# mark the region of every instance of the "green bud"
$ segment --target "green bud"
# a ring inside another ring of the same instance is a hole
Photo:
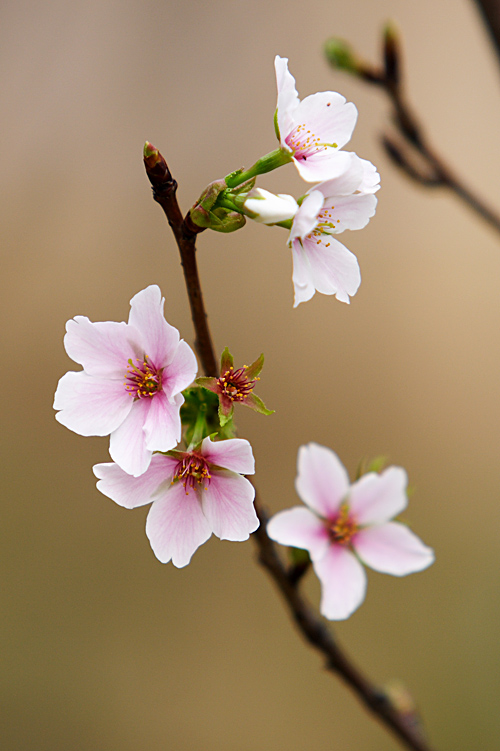
[[[339,70],[343,70],[355,75],[359,74],[361,66],[359,59],[349,43],[345,40],[333,37],[325,43],[324,50],[325,55],[331,66]]]

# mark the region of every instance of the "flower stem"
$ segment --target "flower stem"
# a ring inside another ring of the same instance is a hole
[[[272,171],[292,161],[292,155],[281,149],[277,149],[262,157],[251,167],[247,170],[238,170],[227,175],[225,179],[228,188],[235,188],[248,180],[259,175]]]

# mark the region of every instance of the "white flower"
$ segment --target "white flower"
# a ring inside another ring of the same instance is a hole
[[[256,491],[243,474],[253,474],[255,469],[254,457],[249,442],[242,439],[232,439],[214,442],[207,436],[196,450],[188,452],[173,451],[171,455],[155,454],[146,472],[139,477],[132,477],[113,463],[97,464],[93,469],[99,480],[97,486],[100,491],[120,505],[130,509],[152,503],[146,522],[146,533],[157,558],[165,564],[171,560],[176,567],[186,566],[197,548],[214,534],[220,538],[235,541],[244,541],[260,525],[253,504]]]
[[[275,56],[275,67],[278,93],[276,118],[281,149],[290,154],[302,178],[308,182],[322,181],[341,175],[349,166],[349,154],[340,150],[350,139],[357,120],[357,111],[355,105],[347,102],[343,96],[335,92],[321,92],[311,95],[300,101],[295,86],[295,78],[288,72],[288,59]]]
[[[299,449],[296,489],[302,500],[310,508],[297,507],[277,513],[267,525],[268,536],[279,543],[308,550],[316,573],[322,584],[321,612],[327,619],[340,620],[348,618],[364,600],[366,587],[366,575],[361,562],[380,572],[401,576],[426,569],[434,560],[434,552],[404,525],[390,520],[407,507],[407,475],[401,467],[390,467],[380,474],[370,473],[364,475],[351,486],[345,469],[334,452],[313,442]]]
[[[276,195],[268,191],[261,188],[254,188],[248,193],[243,207],[249,212],[253,220],[265,224],[274,224],[294,217],[299,207],[296,201],[291,195],[281,194]]]
[[[294,307],[312,298],[316,291],[329,295],[334,294],[340,301],[349,303],[349,296],[355,295],[361,280],[357,258],[333,236],[347,229],[354,230],[364,228],[375,212],[377,200],[374,194],[379,188],[379,176],[373,164],[352,154],[347,154],[350,162],[349,169],[340,176],[321,183],[309,190],[294,218],[288,242],[293,254],[293,279],[295,295]]]
[[[166,322],[163,313],[164,300],[158,286],[152,285],[133,296],[128,322],[92,322],[84,316],[78,316],[67,322],[64,343],[68,355],[84,369],[79,372],[70,371],[60,379],[54,401],[56,420],[80,435],[110,435],[110,455],[125,472],[135,476],[142,474],[149,466],[153,451],[169,451],[181,440],[180,408],[184,401],[181,391],[191,384],[196,375],[197,365],[195,356],[188,344],[179,338],[179,332]]]

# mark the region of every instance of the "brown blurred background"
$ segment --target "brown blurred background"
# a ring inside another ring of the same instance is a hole
[[[82,313],[94,321],[127,319],[130,297],[150,283],[158,283],[166,297],[166,316],[192,344],[193,333],[176,249],[161,211],[153,202],[140,158],[146,138],[162,149],[179,183],[179,199],[186,210],[208,182],[274,149],[274,54],[287,55],[301,95],[335,88],[357,104],[360,118],[350,147],[379,166],[383,182],[378,213],[366,229],[340,238],[359,258],[364,281],[349,307],[322,295],[292,310],[291,258],[282,229],[250,225],[232,237],[205,232],[199,240],[199,261],[217,350],[229,345],[239,363],[253,360],[263,349],[267,361],[258,392],[277,414],[267,419],[243,409],[237,417],[241,434],[253,442],[262,497],[272,512],[296,503],[294,484],[297,447],[311,439],[333,447],[353,474],[360,458],[384,454],[407,468],[415,491],[405,518],[438,555],[434,567],[402,580],[370,572],[367,601],[351,619],[334,628],[347,650],[381,684],[399,677],[416,697],[434,745],[443,751],[494,751],[499,748],[499,713],[500,359],[500,239],[448,194],[415,188],[395,172],[377,140],[388,119],[382,94],[328,68],[320,54],[329,35],[346,36],[369,59],[378,55],[380,30],[388,17],[397,20],[404,36],[409,93],[441,152],[476,189],[500,207],[498,129],[500,98],[498,66],[472,1],[351,0],[178,2],[88,1],[41,3],[5,0],[1,7],[0,58],[2,137],[0,141],[4,400],[3,446],[1,748],[10,751],[192,751],[318,750],[383,751],[399,748],[337,680],[324,672],[320,659],[301,642],[268,578],[256,565],[254,546],[210,540],[183,571],[156,561],[143,530],[147,510],[124,511],[96,491],[91,465],[108,459],[106,438],[80,438],[55,422],[51,404],[58,377],[75,366],[65,355],[62,342],[65,320]],[[300,194],[302,186],[291,165],[259,181],[266,189]],[[305,588],[317,604],[320,589],[311,574]]]

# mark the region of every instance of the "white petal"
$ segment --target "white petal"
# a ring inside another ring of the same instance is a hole
[[[150,451],[159,451],[166,452],[175,447],[181,438],[181,429],[180,408],[184,401],[183,395],[177,393],[172,403],[168,400],[164,392],[159,392],[149,399],[150,404],[144,424],[144,428],[146,448]]]
[[[280,134],[280,142],[288,149],[284,143],[286,137],[292,129],[294,124],[293,115],[299,104],[299,100],[295,85],[295,80],[288,70],[288,59],[275,56],[275,68],[278,94],[277,101],[277,117]]]
[[[293,222],[288,242],[292,242],[297,238],[303,238],[311,233],[318,223],[318,215],[322,208],[324,199],[323,194],[318,191],[311,191],[306,197],[299,208]]]
[[[248,539],[250,533],[258,529],[259,523],[253,504],[255,491],[250,482],[240,475],[229,471],[215,470],[206,489],[201,492],[203,512],[214,534],[220,538],[235,541],[242,541]]]
[[[374,193],[380,189],[380,176],[373,164],[367,160],[361,159],[363,167],[363,178],[362,182],[358,188],[359,192],[370,193]]]
[[[331,545],[325,555],[320,559],[312,562],[314,569],[321,582],[322,588],[320,611],[325,617],[331,620],[343,620],[349,617],[359,606],[365,598],[366,586],[366,575],[362,566],[353,554],[346,548],[340,545]]]
[[[405,470],[399,467],[389,467],[380,474],[370,473],[364,475],[352,485],[349,500],[350,508],[357,521],[361,525],[379,524],[387,521],[403,511],[407,505],[407,497],[406,493],[407,477]]]
[[[188,564],[193,554],[199,546],[209,539],[211,532],[209,525],[202,511],[197,493],[193,490],[187,494],[181,482],[177,482],[168,489],[160,499],[154,501],[148,515],[146,525],[146,533],[156,556],[161,562],[166,563],[171,560],[176,567],[182,567]]]
[[[335,226],[333,231],[339,233],[347,229],[352,230],[362,229],[368,224],[369,220],[375,213],[377,202],[377,198],[372,194],[367,194],[358,193],[348,196],[333,196],[325,199],[323,213],[327,210],[330,215],[330,222]]]
[[[254,474],[255,470],[255,462],[250,443],[244,439],[231,439],[219,441],[213,441],[208,437],[203,440],[201,449],[201,453],[207,461],[213,464],[245,475]]]
[[[316,238],[309,236],[303,240],[306,258],[309,264],[312,282],[316,290],[323,294],[330,295],[334,294],[338,300],[349,304],[349,297],[355,294],[361,281],[359,266],[356,257],[343,245],[331,236],[322,235]]]
[[[328,532],[323,522],[309,509],[300,506],[279,512],[268,522],[267,527],[268,536],[280,544],[308,550],[312,558],[318,558],[324,555],[329,544]]]
[[[347,154],[350,158],[349,166],[344,173],[332,179],[325,180],[318,185],[310,189],[308,193],[314,190],[320,191],[325,198],[332,196],[349,195],[358,190],[363,180],[364,174],[364,170],[363,161],[354,152],[342,152]]]
[[[80,435],[88,436],[95,435],[108,435],[124,422],[133,407],[133,398],[126,392],[123,381],[103,379],[87,375],[84,371],[78,372],[69,371],[59,381],[54,400],[54,408],[61,411],[56,414],[56,418],[59,422]]]
[[[302,179],[308,182],[317,182],[326,181],[337,177],[343,174],[350,166],[351,160],[349,152],[339,151],[330,148],[323,151],[318,152],[306,158],[294,158],[293,161]]]
[[[300,447],[298,454],[298,473],[295,484],[297,492],[303,502],[326,519],[332,518],[338,510],[342,501],[347,495],[349,488],[349,479],[346,471],[335,453],[330,449],[314,443],[310,443]]]
[[[178,345],[171,361],[164,370],[162,376],[162,384],[165,392],[169,398],[187,388],[195,379],[197,372],[197,362],[194,353],[189,345],[182,339]]]
[[[123,507],[130,509],[145,505],[152,502],[154,493],[164,481],[171,482],[177,463],[175,459],[158,454],[152,457],[150,466],[146,472],[139,477],[134,477],[126,473],[115,463],[96,464],[93,468],[94,473],[99,480],[96,485],[99,491]]]
[[[147,449],[144,427],[150,407],[150,399],[143,398],[135,401],[129,414],[123,423],[111,434],[109,451],[112,459],[127,473],[134,476],[138,476],[144,473],[149,466],[151,460],[152,452]]]
[[[174,357],[179,340],[179,332],[165,321],[163,312],[164,300],[157,285],[151,285],[135,295],[131,301],[131,308],[129,316],[129,323],[137,328],[140,333],[144,349],[143,353],[149,357],[157,368],[165,367]]]
[[[123,322],[101,322],[93,323],[83,316],[77,316],[66,324],[66,334],[64,338],[64,346],[69,356],[76,362],[82,365],[86,372],[91,375],[122,379],[127,371],[128,360],[142,356],[139,331]]]
[[[310,267],[305,250],[301,241],[297,239],[293,241],[292,246],[293,270],[292,280],[294,285],[294,307],[296,307],[302,302],[310,300],[314,295],[316,291],[313,282]]]
[[[421,540],[404,525],[394,522],[370,527],[360,530],[353,539],[353,546],[356,552],[365,563],[375,570],[384,573],[401,576],[420,571],[428,567],[434,560],[434,554],[431,548],[424,545]]]
[[[307,97],[301,101],[294,114],[294,119],[297,125],[304,123],[314,136],[319,138],[321,143],[336,150],[342,148],[351,138],[357,119],[357,109],[353,103],[347,103],[345,97],[336,92],[327,91],[314,94]]]

